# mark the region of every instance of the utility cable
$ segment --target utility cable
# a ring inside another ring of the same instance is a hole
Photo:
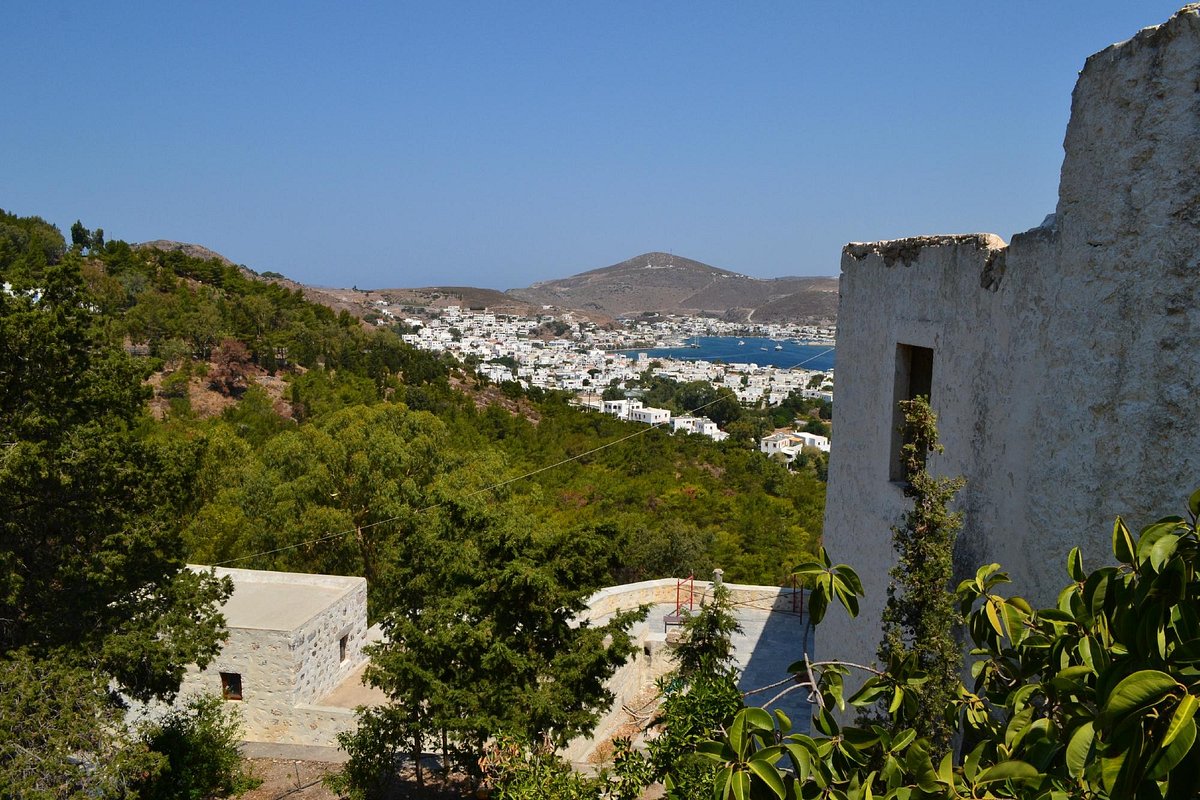
[[[513,483],[565,465],[629,440],[666,425],[665,421],[653,424],[620,438],[559,461],[473,491],[461,496],[464,500],[498,489]],[[212,566],[223,566],[259,557],[299,548],[344,536],[401,519],[407,515],[397,515],[342,531],[332,532],[313,539],[217,562]],[[709,406],[725,400],[725,397],[719,397],[690,410],[686,415],[691,415]],[[416,515],[444,505],[447,501],[443,500],[416,510]]]

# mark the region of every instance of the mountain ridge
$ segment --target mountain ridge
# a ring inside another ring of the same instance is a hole
[[[506,294],[543,305],[592,310],[618,317],[652,312],[718,316],[733,320],[778,321],[831,321],[836,318],[837,278],[791,276],[761,279],[670,253],[651,251],[609,266],[592,269],[564,278],[536,282],[527,288],[507,290]]]
[[[438,286],[364,289],[330,287],[301,283],[274,272],[259,273],[239,265],[248,275],[301,290],[308,299],[361,316],[376,311],[376,302],[435,309],[453,305],[490,308],[501,313],[535,315],[546,308],[576,312],[597,322],[648,314],[672,314],[716,317],[731,321],[832,323],[836,318],[838,278],[793,276],[758,278],[667,252],[651,251],[614,264],[505,291],[466,286]],[[134,245],[218,260],[229,265],[236,263],[219,253],[200,245],[161,239]]]

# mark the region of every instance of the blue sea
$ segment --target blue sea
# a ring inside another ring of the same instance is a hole
[[[671,358],[679,360],[694,360],[721,361],[727,363],[752,363],[762,366],[768,365],[783,368],[801,367],[805,369],[825,371],[834,369],[835,357],[834,347],[826,345],[799,344],[794,341],[752,337],[700,337],[688,341],[698,343],[699,347],[663,348],[640,349],[622,352],[631,356],[641,352],[647,353],[650,358]],[[775,350],[776,345],[780,345],[783,349]]]

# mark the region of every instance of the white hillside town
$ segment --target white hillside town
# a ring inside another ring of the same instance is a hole
[[[638,399],[601,400],[600,393],[607,387],[625,388],[646,373],[682,383],[699,381],[730,390],[743,405],[779,405],[795,391],[811,399],[832,400],[834,372],[760,365],[752,361],[729,363],[695,360],[652,358],[643,350],[685,346],[690,339],[701,336],[755,336],[833,346],[833,327],[810,325],[732,323],[705,318],[668,316],[624,321],[622,327],[609,329],[569,312],[528,317],[450,306],[427,319],[400,316],[384,299],[376,301],[377,325],[403,324],[409,331],[401,338],[418,349],[448,353],[463,362],[476,363],[476,372],[494,382],[517,381],[522,387],[574,392],[580,404],[622,419],[723,440],[728,436],[705,416],[672,417],[670,410],[647,407]],[[828,451],[828,439],[811,434],[787,433],[801,443],[782,450],[792,458],[805,445]],[[767,450],[766,439],[761,447],[764,454],[779,450]]]

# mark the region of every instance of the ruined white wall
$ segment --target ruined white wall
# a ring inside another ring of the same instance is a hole
[[[889,530],[905,507],[900,488],[888,481],[897,342],[934,349],[933,400],[946,453],[930,461],[933,470],[969,480],[958,505],[967,517],[955,561],[964,573],[995,560],[1014,576],[1013,591],[1048,605],[1067,580],[1063,566],[1069,547],[1080,545],[1091,567],[1111,561],[1111,520],[1120,513],[1136,528],[1181,508],[1200,476],[1200,208],[1200,6],[1188,6],[1167,23],[1090,57],[1075,88],[1056,212],[1052,225],[1013,236],[1009,246],[993,235],[945,236],[846,246],[842,260],[836,436],[830,462],[824,540],[833,557],[857,567],[869,593],[860,618],[851,624],[835,609],[818,633],[823,654],[872,660],[892,557]]]

